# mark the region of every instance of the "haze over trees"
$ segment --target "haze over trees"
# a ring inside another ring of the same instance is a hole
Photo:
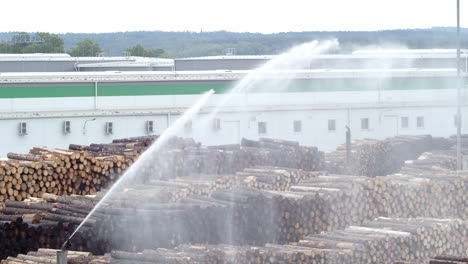
[[[56,34],[52,34],[43,32],[36,33],[35,35],[31,35],[25,32],[21,32],[11,37],[11,41],[4,43],[0,43],[0,53],[64,53],[64,40]]]
[[[81,57],[98,56],[102,51],[99,44],[94,42],[90,39],[86,39],[84,40],[79,42],[73,47],[72,47],[68,53],[72,56],[77,57]]]
[[[129,52],[135,56],[150,56],[161,57],[182,57],[220,55],[224,55],[227,49],[234,50],[237,55],[252,55],[279,54],[297,44],[317,39],[326,39],[337,38],[340,44],[340,50],[335,52],[345,53],[360,48],[400,48],[404,47],[416,49],[439,48],[456,48],[456,28],[446,28],[438,27],[429,29],[405,29],[378,31],[360,31],[348,32],[344,31],[328,32],[313,31],[309,32],[287,32],[270,34],[252,33],[240,33],[223,31],[211,32],[179,32],[145,31],[105,33],[83,33],[49,34],[51,38],[63,38],[63,47],[58,39],[55,48],[48,45],[35,45],[31,44],[26,47],[19,46],[14,48],[15,53],[34,52],[54,52],[68,50],[70,54],[78,56],[95,56],[99,52],[103,52],[108,56],[121,56],[125,52]],[[468,49],[468,29],[462,29],[462,48]],[[8,45],[0,42],[0,53],[14,53]],[[0,33],[0,40],[11,39],[13,33]]]
[[[140,44],[136,44],[136,45],[130,48],[127,48],[126,51],[130,56],[152,57],[168,57],[168,56],[163,49],[157,48],[159,49],[146,49]]]

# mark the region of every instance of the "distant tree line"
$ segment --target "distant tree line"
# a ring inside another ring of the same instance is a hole
[[[7,54],[43,53],[65,53],[64,42],[62,38],[55,34],[41,32],[34,35],[25,32],[21,32],[12,37],[11,41],[0,43],[0,53]],[[78,42],[66,52],[72,56],[77,57],[101,56],[104,53],[99,44],[88,38]],[[134,46],[126,49],[124,54],[131,56],[152,57],[170,57],[164,50],[159,48],[155,49],[145,49],[141,44],[137,44]]]
[[[456,32],[454,28],[438,28],[427,29],[410,29],[375,31],[361,31],[349,32],[345,31],[327,32],[289,32],[269,34],[253,33],[240,33],[223,31],[211,32],[179,32],[145,31],[106,33],[69,33],[56,35],[47,33],[36,33],[46,41],[44,43],[26,44],[0,44],[0,53],[66,52],[74,56],[95,56],[103,53],[110,56],[118,56],[125,55],[152,57],[183,57],[217,55],[223,55],[228,50],[234,50],[237,55],[253,55],[278,54],[297,44],[315,40],[337,38],[340,44],[339,52],[346,53],[361,48],[382,48],[386,47],[395,48],[406,47],[416,49],[439,48],[456,48]],[[468,49],[468,29],[462,29],[462,48]],[[6,33],[0,33],[0,40],[4,38]]]

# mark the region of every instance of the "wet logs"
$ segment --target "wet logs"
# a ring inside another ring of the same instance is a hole
[[[267,139],[261,139],[258,141],[243,139],[241,145],[233,145],[211,146],[207,147],[191,144],[178,144],[175,148],[172,143],[168,143],[160,155],[154,158],[151,163],[143,164],[139,173],[143,182],[148,179],[164,179],[182,177],[185,175],[200,174],[233,174],[247,168],[257,166],[271,166],[293,168],[308,171],[319,170],[323,168],[323,153],[312,147],[301,146],[296,142],[292,146],[290,141],[286,141]]]
[[[23,200],[30,196],[40,197],[42,193],[51,193],[59,195],[68,195],[75,194],[84,195],[94,193],[110,185],[156,140],[157,136],[117,139],[108,144],[90,144],[89,146],[72,144],[65,150],[43,147],[34,147],[28,154],[8,153],[9,159],[0,161],[0,202],[7,200]],[[149,162],[143,164],[138,170],[137,176],[132,178],[135,183],[144,183],[152,180],[171,179],[197,174],[233,174],[246,168],[256,166],[273,166],[288,167],[306,170],[314,170],[323,167],[323,154],[315,148],[301,146],[296,142],[268,139],[263,139],[256,141],[243,140],[243,144],[227,150],[222,146],[214,147],[203,147],[192,139],[186,139],[174,137],[170,139],[160,152]],[[277,185],[276,189],[286,187]]]
[[[220,244],[184,244],[172,249],[155,248],[142,250],[138,253],[114,250],[109,255],[101,256],[92,256],[86,252],[70,252],[69,263],[84,264],[99,263],[103,264],[112,263],[184,263],[188,264],[203,263],[249,264],[304,263],[329,263],[333,264],[352,263],[366,263],[373,264],[388,263],[427,262],[431,258],[430,263],[464,263],[468,259],[461,254],[466,254],[463,243],[468,229],[468,222],[454,219],[417,218],[413,219],[397,218],[379,218],[374,221],[367,221],[359,226],[351,226],[345,229],[308,236],[297,242],[285,245],[269,244],[257,247],[249,246],[236,246]],[[16,258],[10,257],[1,264],[12,264],[23,263],[26,259],[28,264],[41,263],[53,264],[54,251],[41,249],[37,252],[30,252],[26,255],[20,255]]]
[[[438,148],[444,144],[438,142],[444,140],[439,138],[434,139],[430,136],[397,136],[392,138],[388,138],[383,140],[374,140],[370,139],[353,141],[351,145],[351,151],[349,165],[347,165],[346,154],[346,145],[339,146],[336,151],[327,152],[325,155],[326,165],[326,170],[333,173],[369,176],[385,175],[396,172],[403,166],[405,160],[414,159],[418,157],[422,152],[429,151],[434,147]]]

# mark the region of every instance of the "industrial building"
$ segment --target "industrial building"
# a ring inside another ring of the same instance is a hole
[[[24,153],[36,145],[64,148],[70,143],[87,144],[98,142],[109,142],[114,138],[161,133],[171,124],[206,91],[213,89],[215,93],[196,118],[187,123],[181,136],[189,136],[209,145],[238,143],[242,137],[254,139],[262,137],[280,138],[298,141],[302,144],[317,146],[323,150],[333,149],[345,141],[346,125],[350,128],[353,139],[366,138],[382,138],[402,134],[448,136],[455,134],[456,128],[455,120],[458,85],[467,86],[467,72],[462,70],[462,84],[453,66],[455,54],[445,51],[394,52],[377,56],[370,53],[359,53],[344,55],[319,55],[311,61],[311,68],[289,72],[274,72],[247,92],[237,93],[213,116],[207,114],[252,70],[236,70],[251,66],[240,57],[224,61],[220,58],[187,59],[175,60],[175,68],[183,66],[177,63],[190,61],[196,69],[189,71],[188,64],[183,69],[166,71],[99,71],[99,67],[125,67],[139,63],[130,59],[104,62],[96,58],[93,63],[81,61],[74,69],[81,70],[46,72],[6,72],[8,68],[1,65],[0,82],[0,127],[2,134],[0,141],[0,156],[5,156],[8,151]],[[58,62],[77,62],[77,58],[55,55],[48,59]],[[12,65],[34,66],[18,58],[11,60]],[[277,85],[269,80],[279,79],[288,81]],[[463,108],[463,121],[468,122],[466,108]],[[463,107],[468,102],[463,90]],[[166,61],[159,64],[169,66],[170,62]],[[466,61],[466,51],[462,57]],[[213,62],[203,66],[206,61]]]
[[[0,54],[0,72],[67,72],[90,71],[107,71],[111,70],[128,71],[169,71],[173,70],[173,59],[149,58],[145,58],[133,56],[111,57],[72,57],[67,54]]]
[[[204,71],[227,70],[235,71],[244,70],[254,70],[277,56],[271,55],[229,55],[167,59],[159,58],[149,58],[133,56],[109,57],[72,57],[67,54],[0,54],[0,72],[61,72],[124,71]],[[427,69],[456,68],[456,62],[454,58],[455,50],[363,50],[348,54],[316,54],[306,69],[394,69],[415,68]],[[462,63],[461,70],[468,72],[468,50],[461,50]]]

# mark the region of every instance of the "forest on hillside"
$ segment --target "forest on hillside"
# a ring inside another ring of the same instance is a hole
[[[103,33],[76,33],[56,34],[59,38],[63,39],[63,51],[68,52],[85,40],[91,40],[93,44],[97,44],[102,52],[107,56],[118,56],[139,44],[146,49],[152,51],[164,51],[163,57],[185,57],[219,55],[225,54],[227,49],[234,50],[237,55],[255,55],[278,54],[295,45],[313,40],[329,39],[338,38],[341,49],[335,52],[349,52],[356,49],[369,47],[376,48],[399,48],[403,47],[419,49],[432,48],[456,48],[456,32],[454,28],[444,28],[440,27],[428,29],[405,29],[378,31],[362,31],[308,32],[287,32],[270,34],[229,32],[225,31],[207,32],[180,32],[146,31]],[[462,29],[461,47],[468,49],[468,29]],[[0,41],[6,41],[15,35],[11,33],[0,33]]]

